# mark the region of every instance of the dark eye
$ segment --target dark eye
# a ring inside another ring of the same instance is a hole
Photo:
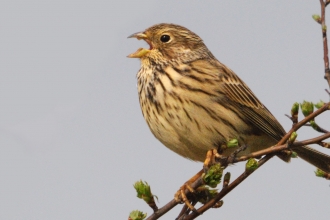
[[[169,42],[170,38],[170,36],[168,35],[162,35],[160,39],[163,43]]]

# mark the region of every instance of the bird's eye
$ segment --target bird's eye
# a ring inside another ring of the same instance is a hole
[[[169,42],[170,40],[170,36],[168,35],[162,35],[160,39],[163,43]]]

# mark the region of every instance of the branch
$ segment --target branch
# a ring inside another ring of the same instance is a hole
[[[299,122],[294,125],[291,129],[280,141],[277,145],[283,145],[290,137],[292,133],[296,131],[305,124],[307,123],[314,118],[325,111],[330,110],[330,102],[329,102],[325,104],[320,108],[316,111],[309,115]]]
[[[330,143],[320,142],[319,141],[318,145],[322,146],[322,147],[330,149]]]
[[[329,63],[328,52],[327,35],[327,27],[325,24],[325,8],[329,3],[329,1],[320,0],[321,8],[321,19],[322,35],[323,41],[324,55],[324,59],[325,75],[324,77],[327,81],[330,88],[330,74]]]
[[[189,220],[194,219],[205,212],[206,211],[211,208],[221,199],[231,191],[238,185],[243,181],[250,175],[255,171],[250,172],[246,171],[244,172],[230,184],[226,187],[221,190],[216,196],[203,206],[198,209],[197,212],[193,212],[189,215],[184,218],[185,220]],[[259,160],[258,164],[258,168],[261,166],[274,156],[273,154],[269,155],[268,155]]]
[[[328,138],[330,138],[330,132],[323,135],[319,136],[318,137],[303,141],[298,142],[294,142],[291,146],[292,147],[298,147],[312,144],[319,143],[324,140]]]
[[[330,2],[330,0],[326,0],[325,4],[325,8]]]
[[[173,199],[165,205],[161,208],[160,208],[146,219],[147,220],[155,220],[157,219],[166,213],[177,205],[180,204],[174,199]],[[191,185],[192,188],[195,189],[203,184],[202,179],[200,178],[193,183]],[[189,193],[189,190],[186,190],[185,192],[186,194]]]
[[[330,138],[330,132],[315,138],[309,139],[308,140],[295,142],[288,146],[288,144],[279,145],[271,147],[251,153],[247,155],[242,156],[233,160],[233,162],[238,162],[245,161],[251,158],[258,158],[264,155],[272,154],[291,148],[293,148],[308,145],[318,143],[318,144],[322,141],[328,138]]]
[[[304,126],[314,127],[312,128],[315,130],[321,133],[327,133],[330,132],[325,129],[321,127],[317,124],[315,122],[315,125],[313,126],[309,123],[310,124],[305,124]]]

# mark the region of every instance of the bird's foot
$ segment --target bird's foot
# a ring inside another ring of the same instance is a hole
[[[194,188],[192,186],[193,183],[201,177],[204,172],[205,171],[201,170],[195,175],[191,178],[184,184],[180,187],[180,188],[176,193],[174,197],[175,200],[180,203],[185,203],[186,206],[192,211],[197,212],[197,211],[193,205],[194,204],[196,204],[196,202],[191,202],[187,197],[186,191],[188,194],[189,192],[193,195],[195,192]]]
[[[195,191],[193,186],[191,185],[194,183],[205,173],[207,172],[212,165],[216,164],[219,160],[223,159],[227,159],[228,158],[223,156],[218,153],[217,149],[212,149],[207,152],[205,161],[204,162],[203,169],[191,178],[183,185],[180,188],[176,193],[174,197],[175,200],[180,203],[184,203],[191,211],[197,212],[197,211],[193,205],[195,205],[196,204],[198,199],[196,195],[200,190],[197,189],[197,192]],[[193,201],[187,197],[187,193],[189,193],[189,195],[194,195],[190,197],[193,198]],[[201,180],[201,184],[196,184],[196,188],[203,184]],[[192,197],[196,197],[195,199]]]

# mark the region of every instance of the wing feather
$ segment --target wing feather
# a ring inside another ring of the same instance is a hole
[[[241,109],[243,115],[248,118],[249,121],[257,126],[264,132],[276,140],[280,140],[285,133],[284,129],[270,112],[258,99],[245,83],[231,70],[222,64],[220,64],[219,73],[222,79],[223,87],[227,96],[233,103],[237,107]]]

